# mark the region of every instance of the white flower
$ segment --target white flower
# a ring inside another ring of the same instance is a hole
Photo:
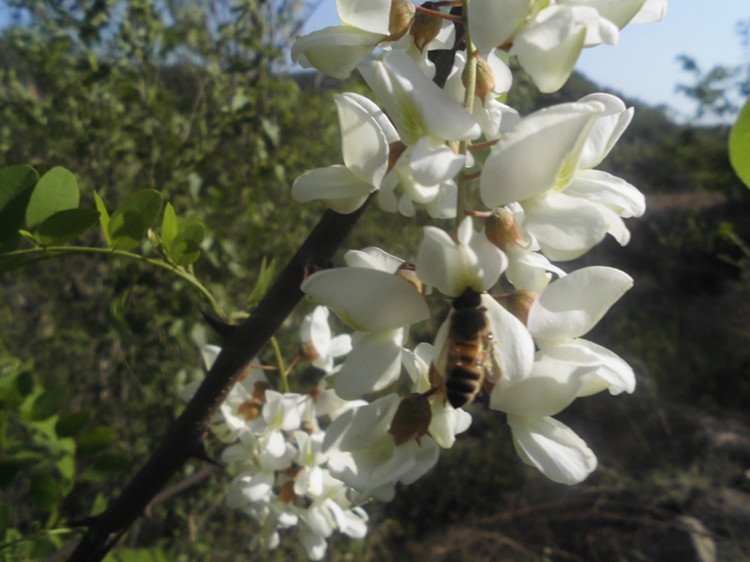
[[[471,288],[478,292],[484,292],[497,282],[498,278],[507,266],[507,258],[503,252],[489,241],[484,235],[475,233],[472,224],[471,217],[466,217],[459,226],[456,241],[444,231],[435,227],[425,227],[423,240],[419,249],[416,262],[417,274],[421,281],[436,288],[447,296],[456,297],[463,293],[465,289]]]
[[[408,216],[414,215],[413,204],[425,205],[432,216],[443,218],[455,215],[455,196],[451,201],[445,192],[455,195],[454,177],[463,169],[467,157],[455,153],[445,142],[475,139],[482,133],[479,125],[463,106],[424,75],[415,61],[402,51],[394,50],[384,54],[382,59],[370,59],[359,66],[360,72],[392,120],[405,147],[383,184],[379,198],[380,207],[392,212],[396,210]],[[399,200],[393,192],[397,185],[401,185],[405,192]]]
[[[635,377],[632,369],[625,361],[607,349],[580,338],[594,327],[607,311],[633,284],[632,278],[623,272],[609,267],[593,266],[581,269],[553,282],[540,294],[529,310],[528,328],[539,347],[538,360],[588,369],[590,375],[586,385],[579,390],[578,396],[592,394],[608,388],[613,395],[622,392],[632,393],[635,388]]]
[[[337,0],[337,10],[343,25],[329,27],[298,38],[292,46],[291,58],[305,68],[314,67],[327,75],[342,79],[348,76],[355,67],[373,50],[376,45],[388,36],[391,0],[370,0],[366,2],[359,0]]]
[[[413,483],[436,464],[439,449],[433,440],[427,436],[423,436],[418,444],[414,438],[397,447],[388,431],[400,401],[397,395],[389,394],[363,407],[348,411],[337,418],[328,429],[324,443],[324,450],[329,458],[328,465],[332,474],[357,491],[361,501],[372,497],[388,502],[395,496],[395,483],[400,482],[406,484]]]
[[[609,232],[622,246],[629,241],[629,233],[620,217],[641,216],[645,209],[645,198],[638,190],[628,183],[605,172],[589,169],[603,160],[632,118],[632,108],[627,110],[619,98],[606,94],[596,94],[581,99],[576,103],[562,104],[535,112],[523,119],[497,143],[485,163],[480,180],[481,199],[490,208],[520,202],[523,212],[521,227],[535,239],[547,257],[554,260],[569,260],[580,256],[600,241]]]
[[[353,347],[346,360],[335,376],[334,386],[338,395],[346,400],[355,400],[370,392],[383,389],[397,379],[401,370],[401,353],[405,327],[429,318],[429,309],[423,297],[412,284],[389,272],[363,267],[351,267],[326,270],[313,274],[301,285],[302,290],[329,306],[341,319],[360,333],[353,334]]]
[[[309,170],[296,179],[292,188],[292,197],[298,201],[322,200],[334,211],[344,214],[352,213],[365,202],[370,193],[378,189],[388,170],[389,160],[389,144],[399,139],[398,135],[388,119],[379,107],[366,97],[353,93],[335,94],[340,126],[344,164]]]
[[[333,337],[328,323],[329,309],[323,306],[317,306],[313,312],[305,317],[300,325],[300,337],[305,351],[312,355],[311,361],[312,365],[326,372],[332,371],[335,358],[345,355],[351,350],[351,337],[347,334],[343,334]]]

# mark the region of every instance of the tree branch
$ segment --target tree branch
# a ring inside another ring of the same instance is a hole
[[[216,361],[197,391],[182,413],[172,425],[155,451],[122,492],[104,512],[87,521],[88,530],[69,559],[70,562],[92,562],[101,560],[114,546],[133,521],[142,514],[151,501],[199,447],[210,422],[246,367],[294,309],[304,295],[299,288],[307,273],[316,269],[329,266],[334,254],[371,200],[372,196],[359,210],[349,215],[342,215],[328,210],[248,319],[229,334]]]

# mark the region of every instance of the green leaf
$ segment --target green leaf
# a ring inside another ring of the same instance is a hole
[[[0,252],[12,251],[17,248],[20,238],[19,229],[23,227],[27,207],[32,191],[38,180],[38,174],[33,168],[27,165],[18,165],[0,169]]]
[[[80,478],[92,481],[103,482],[111,479],[119,473],[131,466],[132,460],[128,454],[112,452],[101,455],[83,471]]]
[[[116,436],[114,431],[110,428],[105,426],[96,426],[86,431],[78,440],[76,454],[78,456],[84,456],[96,453],[104,449],[115,440]]]
[[[739,113],[736,121],[731,130],[729,138],[729,156],[731,164],[735,172],[745,185],[750,187],[750,97],[745,104]]]
[[[96,208],[99,213],[99,221],[108,247],[112,246],[108,228],[110,220],[110,216],[103,201],[96,191],[94,192],[94,196]]]
[[[200,255],[200,245],[205,235],[206,231],[205,227],[198,217],[191,217],[190,219],[184,220],[180,226],[180,231],[169,246],[169,256],[177,265],[184,266],[190,265],[196,261]]]
[[[45,391],[34,400],[31,410],[31,420],[44,420],[49,418],[57,413],[67,401],[68,390],[67,386],[61,383],[56,385]]]
[[[268,263],[266,257],[262,257],[261,269],[256,283],[247,300],[248,304],[251,305],[260,301],[268,290],[273,279],[275,271],[275,259]]]
[[[58,480],[52,475],[46,474],[35,477],[31,481],[29,492],[29,498],[36,507],[43,510],[50,510],[54,508],[62,496]]]
[[[39,227],[37,234],[38,239],[42,244],[49,245],[63,243],[74,239],[81,235],[92,227],[97,221],[100,213],[91,209],[76,208],[60,211],[47,218]]]
[[[29,229],[36,227],[49,217],[60,211],[77,208],[80,197],[80,191],[76,180],[71,172],[61,167],[54,167],[39,180],[31,195],[26,212],[26,224]]]
[[[169,246],[178,234],[178,223],[175,211],[171,203],[167,203],[163,215],[161,230],[161,234],[160,235],[163,243],[167,248]]]
[[[111,246],[116,249],[127,250],[136,247],[159,216],[162,204],[162,195],[157,191],[150,189],[145,189],[137,192],[129,197],[125,201],[111,216],[108,229],[111,240]]]
[[[91,412],[88,410],[82,410],[71,414],[60,417],[57,421],[55,427],[55,431],[58,437],[73,437],[82,430],[89,421],[91,417]]]

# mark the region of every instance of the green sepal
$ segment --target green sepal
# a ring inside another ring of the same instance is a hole
[[[96,208],[99,213],[99,222],[108,247],[112,246],[109,230],[110,216],[103,201],[96,191],[94,192],[94,196]]]
[[[178,234],[178,223],[175,211],[171,203],[167,203],[163,215],[160,236],[163,244],[167,247],[169,246]]]

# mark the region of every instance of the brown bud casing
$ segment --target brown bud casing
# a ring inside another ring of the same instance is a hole
[[[489,241],[504,251],[509,244],[517,244],[524,240],[519,226],[511,212],[501,207],[492,210],[492,215],[485,220],[485,233]]]
[[[408,32],[414,20],[416,8],[410,0],[392,0],[389,17],[389,31],[390,35],[385,38],[386,41],[395,41],[399,39]]]
[[[525,325],[527,325],[529,311],[532,305],[538,296],[536,292],[524,289],[516,291],[510,294],[506,301],[508,310]]]
[[[442,18],[432,15],[420,12],[415,15],[411,26],[410,33],[414,37],[414,42],[418,49],[422,52],[425,46],[431,42],[439,33],[443,23]],[[435,9],[433,2],[423,2],[422,7],[429,9]]]

